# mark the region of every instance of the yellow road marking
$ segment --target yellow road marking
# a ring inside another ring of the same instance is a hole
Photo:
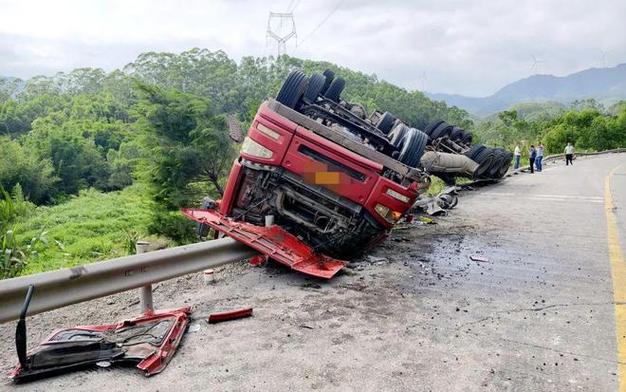
[[[613,168],[605,179],[605,210],[607,222],[607,231],[609,255],[613,285],[613,291],[615,307],[616,330],[617,346],[617,370],[619,387],[617,388],[621,392],[626,392],[626,264],[619,239],[619,234],[616,216],[614,212],[614,206],[611,191],[611,179],[616,170],[621,166]]]

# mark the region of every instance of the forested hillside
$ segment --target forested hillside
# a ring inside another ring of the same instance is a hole
[[[502,146],[511,149],[516,145],[522,146],[524,153],[530,145],[543,143],[548,153],[562,153],[565,145],[569,142],[573,143],[578,151],[599,151],[622,147],[626,147],[626,101],[622,101],[607,108],[593,100],[576,101],[568,106],[555,103],[545,103],[519,104],[514,106],[509,110],[495,114],[475,124],[475,131],[480,137],[482,141],[492,145]]]
[[[0,274],[4,277],[125,254],[131,250],[132,240],[150,235],[156,241],[193,241],[193,226],[179,216],[178,207],[196,205],[204,195],[218,196],[237,149],[229,137],[225,115],[234,114],[246,127],[262,100],[274,95],[290,69],[299,68],[309,73],[330,68],[348,80],[344,96],[370,110],[381,108],[391,111],[413,125],[422,128],[430,121],[440,118],[467,127],[473,125],[466,112],[426,98],[421,92],[409,91],[367,75],[328,63],[297,59],[285,56],[277,60],[247,57],[237,63],[222,52],[194,49],[180,54],[145,53],[122,69],[107,73],[100,69],[83,68],[49,77],[36,77],[26,81],[13,78],[0,79],[0,239],[2,246]]]

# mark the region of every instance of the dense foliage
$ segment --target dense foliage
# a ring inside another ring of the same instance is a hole
[[[574,101],[570,106],[551,103],[540,103],[517,105],[509,110],[501,112],[477,124],[475,129],[484,143],[512,148],[516,145],[527,147],[531,144],[543,143],[548,153],[562,153],[566,144],[571,141],[578,151],[599,151],[617,148],[626,147],[626,104],[622,102],[606,109],[593,100]]]

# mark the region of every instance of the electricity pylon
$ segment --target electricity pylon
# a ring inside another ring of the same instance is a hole
[[[297,35],[295,21],[292,12],[280,13],[270,12],[268,18],[266,39],[267,38],[267,46],[269,47],[271,40],[276,41],[277,47],[277,57],[286,53],[286,45],[289,40],[293,38],[297,40]]]

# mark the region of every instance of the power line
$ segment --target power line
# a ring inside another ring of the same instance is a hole
[[[292,13],[299,4],[300,2],[300,0],[291,0],[291,1],[287,9],[287,12]],[[295,5],[294,3],[295,1]]]
[[[334,13],[338,10],[345,0],[341,0],[337,5],[314,29],[301,40],[299,46],[300,46],[318,30],[325,24]]]

